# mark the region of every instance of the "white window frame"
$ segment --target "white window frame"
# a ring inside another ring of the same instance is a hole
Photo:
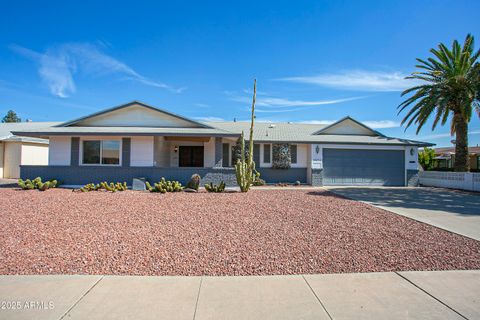
[[[81,138],[80,141],[79,160],[79,164],[83,166],[95,166],[116,167],[120,167],[122,164],[123,159],[122,158],[122,149],[123,151],[122,139],[114,138],[97,138],[91,137],[93,138]],[[102,149],[103,141],[118,141],[119,143],[119,164],[102,164]],[[83,163],[83,142],[86,141],[99,141],[101,142],[100,151],[100,160],[98,164],[93,164]]]

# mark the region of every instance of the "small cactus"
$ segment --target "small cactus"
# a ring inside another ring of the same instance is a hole
[[[218,185],[216,185],[212,182],[205,184],[205,189],[209,192],[219,193],[224,192],[225,188],[225,182],[223,181]]]

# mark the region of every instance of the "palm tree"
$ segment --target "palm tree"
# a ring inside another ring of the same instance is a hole
[[[480,65],[478,61],[480,54],[480,50],[474,53],[474,37],[468,34],[462,47],[456,39],[452,45],[452,50],[448,49],[444,44],[439,44],[437,49],[429,50],[434,56],[426,60],[416,59],[419,63],[415,66],[422,71],[413,73],[405,79],[412,79],[422,82],[419,84],[402,92],[402,96],[412,93],[412,95],[398,106],[400,113],[411,106],[403,120],[402,125],[406,123],[406,129],[414,122],[417,126],[417,135],[432,114],[434,118],[432,128],[433,131],[439,122],[443,126],[451,117],[451,135],[456,134],[454,171],[469,171],[468,154],[468,126],[474,109],[480,117]]]

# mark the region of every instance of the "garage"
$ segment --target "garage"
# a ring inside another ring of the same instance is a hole
[[[348,149],[335,149],[323,148],[323,185],[361,185],[384,186],[405,186],[405,155],[404,150],[380,150]]]

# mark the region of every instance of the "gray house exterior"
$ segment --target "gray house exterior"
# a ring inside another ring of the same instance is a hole
[[[21,165],[21,178],[29,178],[40,176],[45,179],[58,179],[65,185],[77,186],[92,182],[109,181],[126,181],[129,185],[134,178],[143,177],[153,182],[163,177],[185,183],[193,173],[201,174],[203,183],[224,181],[229,185],[236,185],[232,156],[232,149],[243,130],[248,136],[249,122],[198,122],[137,101],[95,113],[91,115],[42,129],[17,131],[16,135],[50,140],[48,165]],[[283,123],[256,123],[254,131],[254,157],[257,169],[266,183],[291,182],[299,181],[306,184],[317,185],[377,185],[400,186],[416,184],[418,169],[418,147],[432,145],[423,142],[387,137],[348,116],[328,126],[313,124]],[[273,169],[273,149],[276,144],[288,145],[291,155],[291,166],[287,169]]]

